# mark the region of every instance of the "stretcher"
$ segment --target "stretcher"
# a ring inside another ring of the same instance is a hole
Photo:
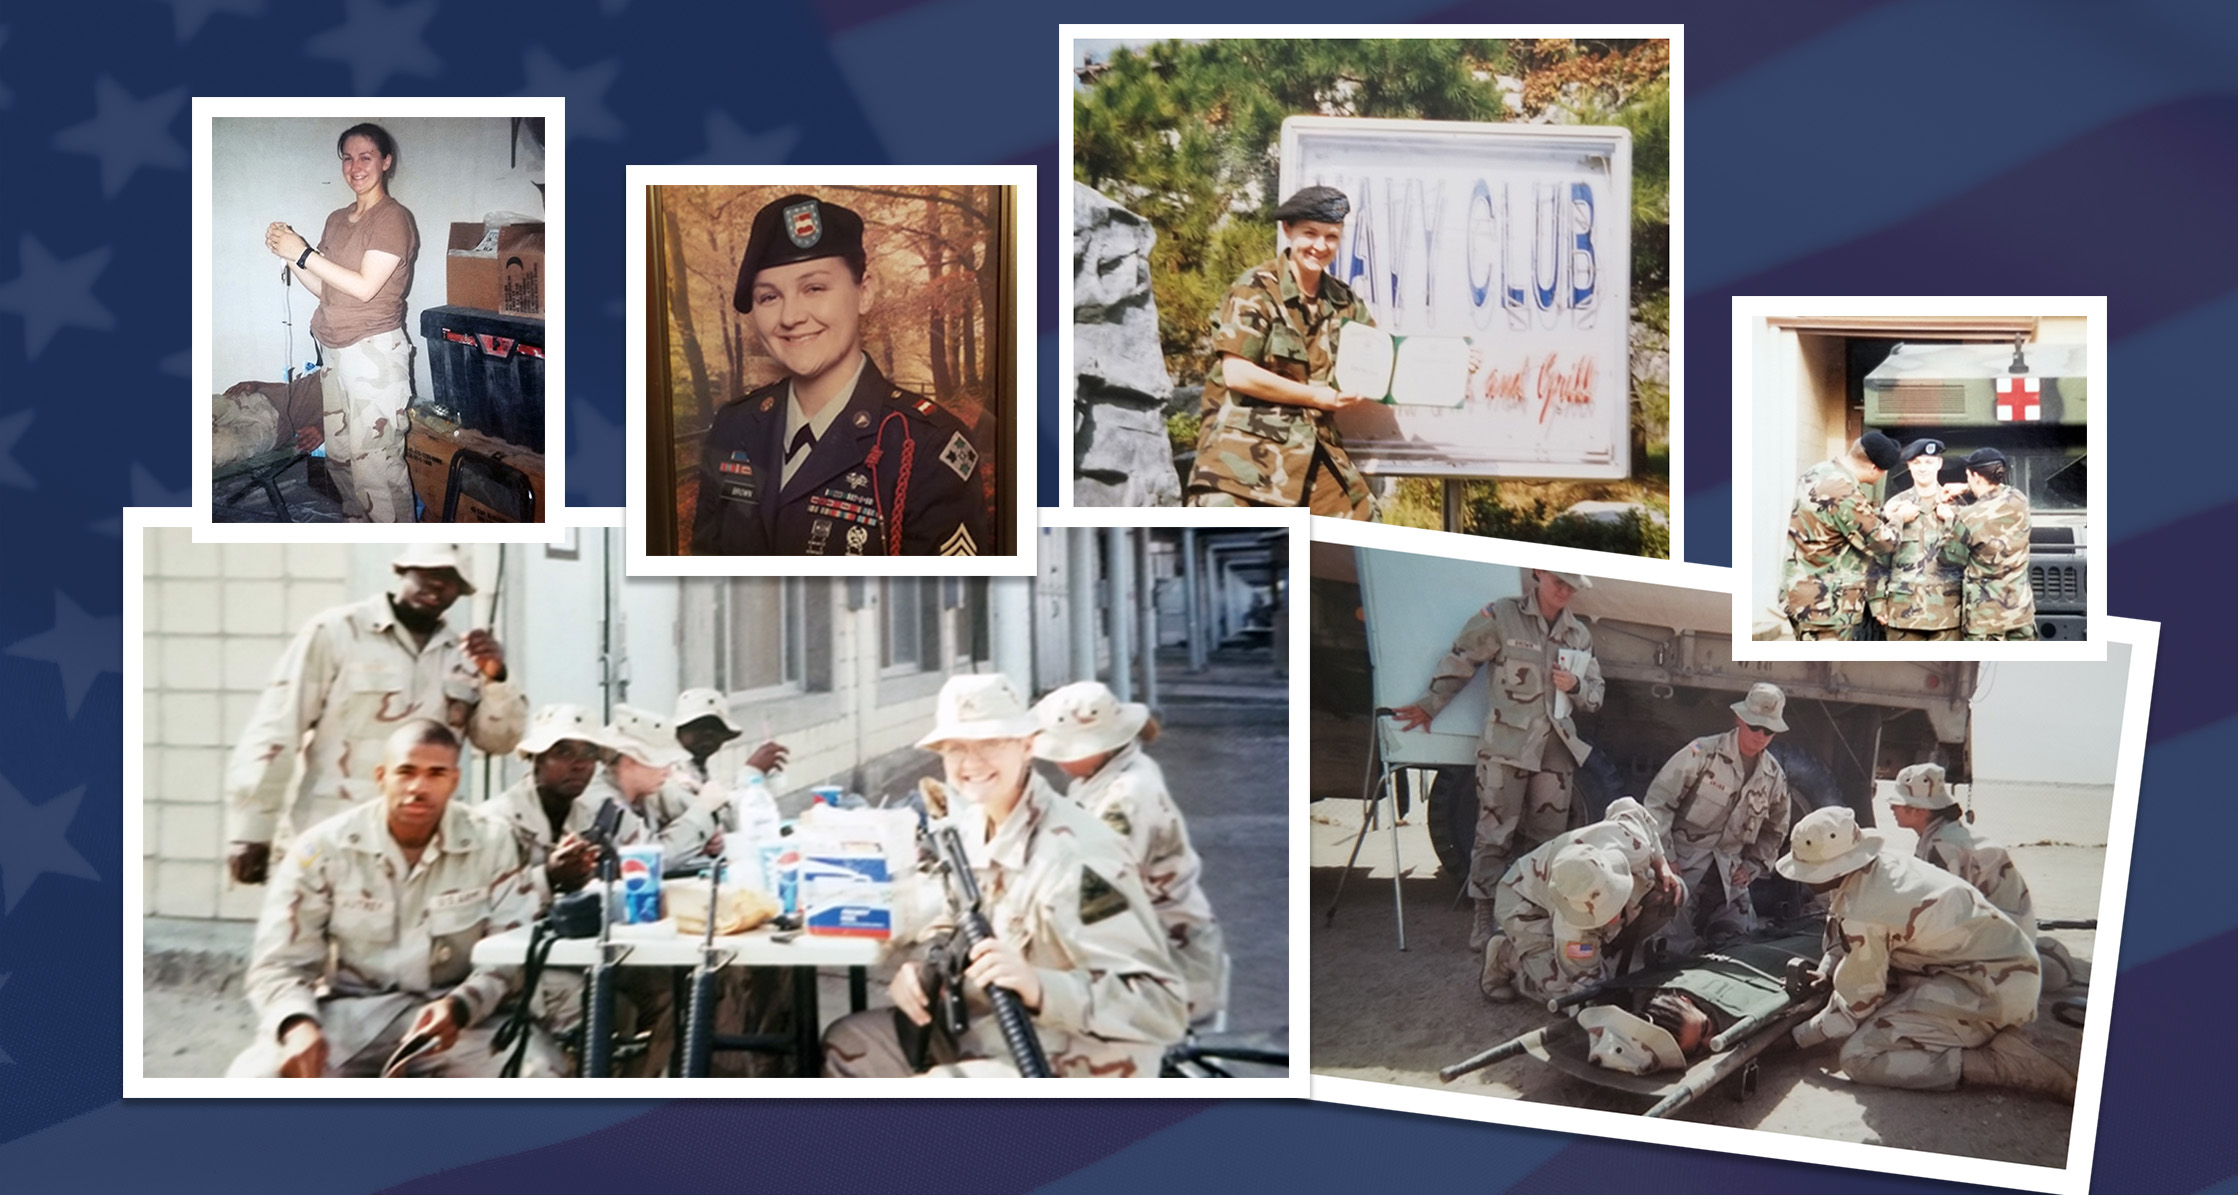
[[[1808,972],[1822,957],[1821,919],[1809,918],[1783,924],[1751,939],[1693,956],[1650,959],[1645,966],[1549,1002],[1549,1010],[1557,1019],[1439,1071],[1444,1083],[1506,1059],[1526,1056],[1571,1076],[1653,1101],[1644,1115],[1667,1118],[1737,1075],[1741,1082],[1736,1099],[1754,1094],[1757,1057],[1826,1005],[1827,990]],[[1657,990],[1682,991],[1711,1016],[1714,1030],[1701,1054],[1684,1069],[1632,1075],[1589,1062],[1588,1032],[1573,1018],[1578,1009],[1590,1004],[1613,1004],[1638,1013]]]

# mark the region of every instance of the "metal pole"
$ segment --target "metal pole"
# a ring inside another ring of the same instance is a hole
[[[1132,668],[1132,627],[1134,612],[1131,606],[1131,550],[1125,529],[1105,528],[1106,569],[1108,580],[1106,627],[1110,642],[1110,687],[1120,702],[1133,701]]]
[[[1184,566],[1185,592],[1185,617],[1189,658],[1189,668],[1192,673],[1201,673],[1206,669],[1205,623],[1200,580],[1197,539],[1193,527],[1183,530],[1182,550]]]
[[[1032,642],[1032,603],[1031,578],[1021,577],[992,578],[988,586],[991,662],[996,670],[1010,677],[1023,694],[1036,693]]]
[[[1464,495],[1462,483],[1456,479],[1448,478],[1443,481],[1442,489],[1444,530],[1450,533],[1463,533],[1463,522]]]
[[[1139,572],[1138,601],[1141,624],[1141,640],[1138,652],[1142,677],[1142,700],[1154,709],[1158,706],[1156,656],[1158,641],[1158,616],[1156,606],[1156,574],[1153,561],[1151,531],[1146,528],[1129,532],[1137,539]]]
[[[1065,589],[1069,606],[1067,613],[1070,654],[1068,681],[1093,680],[1096,676],[1095,624],[1096,604],[1096,569],[1093,538],[1095,529],[1074,527],[1065,529],[1067,557],[1065,567]]]

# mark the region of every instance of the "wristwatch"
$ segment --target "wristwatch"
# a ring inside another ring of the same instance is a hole
[[[306,243],[305,248],[296,260],[296,266],[300,269],[304,268],[307,262],[308,257],[315,251],[314,247]]]

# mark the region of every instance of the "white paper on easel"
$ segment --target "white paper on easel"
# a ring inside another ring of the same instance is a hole
[[[1349,322],[1340,329],[1332,380],[1340,393],[1353,394],[1381,401],[1389,393],[1396,346],[1390,334],[1365,323]]]
[[[1390,384],[1390,397],[1396,403],[1453,408],[1463,404],[1467,391],[1469,342],[1461,337],[1409,336],[1397,339],[1396,359]]]

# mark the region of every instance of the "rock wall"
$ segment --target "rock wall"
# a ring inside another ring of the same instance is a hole
[[[1073,335],[1075,340],[1074,501],[1080,506],[1178,506],[1180,485],[1165,427],[1165,404],[1173,389],[1162,358],[1148,259],[1156,233],[1145,220],[1084,185],[1074,183],[1074,282]]]

